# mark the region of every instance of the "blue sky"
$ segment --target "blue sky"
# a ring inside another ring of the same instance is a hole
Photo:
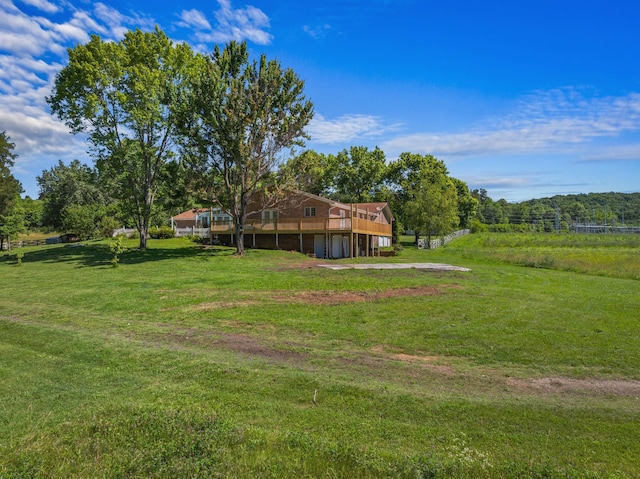
[[[64,125],[51,115],[44,99],[49,93],[56,74],[67,61],[66,48],[85,42],[93,32],[106,39],[119,40],[127,29],[160,27],[175,41],[189,42],[198,52],[210,52],[216,43],[246,39],[253,54],[265,53],[295,71],[305,82],[305,92],[315,105],[315,117],[306,130],[312,136],[306,147],[325,153],[335,153],[350,146],[381,147],[390,161],[405,151],[433,155],[444,161],[452,175],[467,182],[470,188],[485,188],[492,198],[518,201],[561,194],[640,191],[640,27],[640,3],[629,0],[534,0],[502,1],[450,0],[442,3],[430,0],[330,0],[304,2],[288,0],[134,1],[0,0],[0,131],[6,131],[16,145],[17,160],[14,173],[30,196],[38,196],[35,177],[61,159],[66,162],[76,158],[91,164],[84,138],[70,135]]]

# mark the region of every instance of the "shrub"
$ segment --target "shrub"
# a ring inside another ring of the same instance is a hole
[[[119,256],[127,250],[123,243],[124,239],[123,235],[118,235],[112,239],[109,246],[110,251],[113,256],[110,262],[114,268],[118,266],[119,262]]]
[[[100,219],[99,226],[99,232],[101,236],[105,238],[109,238],[113,236],[114,231],[118,228],[119,224],[115,217],[109,216],[104,216]]]
[[[153,239],[169,239],[175,237],[175,230],[168,226],[162,226],[160,227],[154,227],[149,229],[149,236]]]
[[[77,234],[83,240],[89,239],[94,237],[97,231],[98,217],[100,207],[96,205],[74,205],[65,208],[62,213],[62,226],[65,232]]]
[[[488,231],[488,227],[477,219],[473,219],[471,223],[471,227],[472,233],[481,233],[486,232]]]

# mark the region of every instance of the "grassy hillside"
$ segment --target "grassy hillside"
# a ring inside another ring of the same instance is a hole
[[[125,252],[119,268],[111,268],[107,243],[27,249],[20,266],[12,256],[0,257],[0,478],[172,477],[640,477],[640,354],[638,245],[634,239],[613,237],[592,245],[593,237],[472,235],[437,251],[419,251],[407,245],[399,257],[374,261],[443,262],[471,268],[471,272],[438,272],[422,270],[327,270],[316,266],[322,262],[296,253],[250,250],[246,258],[233,257],[231,248],[204,248],[183,240],[150,241],[150,250]]]

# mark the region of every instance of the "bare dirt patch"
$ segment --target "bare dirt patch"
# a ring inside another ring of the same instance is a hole
[[[255,300],[238,299],[236,300],[214,301],[201,303],[194,305],[189,308],[190,310],[199,311],[207,311],[221,309],[225,309],[237,307],[255,306],[263,303],[259,301]]]
[[[607,395],[619,395],[640,397],[640,381],[636,380],[610,379],[601,379],[591,378],[581,379],[558,377],[553,378],[549,377],[545,378],[526,379],[514,378],[510,378],[506,381],[508,385],[532,390],[543,393],[560,394],[568,394],[593,393]]]
[[[223,349],[233,351],[247,356],[258,357],[278,361],[295,362],[299,362],[307,358],[309,354],[291,349],[275,348],[251,336],[242,334],[226,333],[221,334],[206,330],[191,328],[191,329],[180,331],[175,331],[165,334],[154,335],[154,341],[157,341],[182,346],[195,346],[206,349]]]
[[[297,362],[306,359],[308,355],[303,352],[285,349],[279,349],[273,348],[262,343],[256,339],[250,336],[238,334],[223,334],[217,342],[217,346],[250,356],[255,356],[278,361],[293,361]]]
[[[420,365],[435,372],[448,376],[454,375],[456,372],[454,368],[448,365],[442,363],[444,358],[440,356],[430,355],[413,355],[401,353],[388,352],[384,346],[375,346],[371,349],[376,353],[382,355],[385,359],[389,359],[407,363]]]

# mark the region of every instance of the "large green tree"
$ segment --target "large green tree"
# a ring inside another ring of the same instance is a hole
[[[412,193],[412,199],[406,203],[406,217],[417,229],[425,234],[430,242],[432,235],[444,235],[453,231],[459,224],[457,193],[456,187],[452,179],[443,174],[429,174],[422,177],[420,182]]]
[[[475,217],[478,207],[478,202],[472,195],[466,182],[456,178],[450,177],[457,191],[457,202],[458,208],[459,226],[463,228],[470,228],[472,219]]]
[[[332,197],[338,201],[347,202],[369,202],[379,199],[381,189],[386,172],[386,161],[384,152],[378,147],[372,150],[362,146],[351,146],[349,150],[345,149],[337,154],[329,156],[328,165],[332,175]]]
[[[66,210],[72,207],[92,205],[107,205],[110,200],[99,180],[97,171],[89,166],[82,163],[78,160],[74,160],[67,165],[60,161],[49,169],[43,170],[42,174],[36,177],[39,188],[39,197],[43,202],[43,210],[42,221],[43,225],[56,230],[62,230],[63,220]]]
[[[431,155],[423,155],[407,152],[403,152],[397,159],[389,164],[385,178],[386,185],[393,193],[390,199],[391,206],[395,216],[404,229],[414,230],[417,244],[419,235],[424,224],[419,220],[420,216],[409,210],[410,202],[414,201],[417,193],[421,190],[426,178],[435,181],[442,177],[448,177],[449,173],[445,163]]]
[[[249,201],[258,190],[272,185],[276,168],[281,162],[283,150],[302,144],[305,137],[304,128],[313,116],[313,105],[303,94],[304,83],[292,69],[283,69],[277,60],[268,60],[263,53],[258,61],[250,61],[246,43],[229,42],[223,50],[217,47],[204,65],[193,89],[193,95],[183,116],[185,144],[195,177],[199,180],[196,185],[205,199],[220,206],[234,217],[237,254],[244,254],[244,229]]]
[[[74,133],[86,132],[92,145],[91,151],[104,178],[110,178],[114,195],[122,200],[140,235],[140,248],[145,249],[153,206],[160,184],[165,177],[167,164],[175,155],[176,110],[184,100],[185,79],[191,74],[196,56],[187,44],[173,44],[163,32],[156,28],[154,32],[129,31],[120,42],[104,41],[94,34],[86,45],[79,45],[68,50],[69,62],[57,75],[52,95],[47,99],[53,112],[67,124]]]
[[[23,191],[20,183],[13,175],[10,168],[14,166],[14,161],[17,156],[14,152],[15,144],[11,143],[10,139],[4,131],[0,135],[0,215],[9,214],[14,207],[19,198],[20,193]]]
[[[22,213],[16,209],[20,199],[20,195],[23,191],[20,183],[13,175],[10,168],[14,166],[14,161],[17,155],[13,151],[15,146],[4,131],[0,135],[0,249],[4,246],[4,242],[8,240],[24,229],[22,218]]]
[[[282,183],[289,184],[295,189],[317,195],[323,196],[328,194],[332,178],[327,155],[310,150],[306,150],[301,153],[293,157],[281,166],[278,172],[278,178]]]

